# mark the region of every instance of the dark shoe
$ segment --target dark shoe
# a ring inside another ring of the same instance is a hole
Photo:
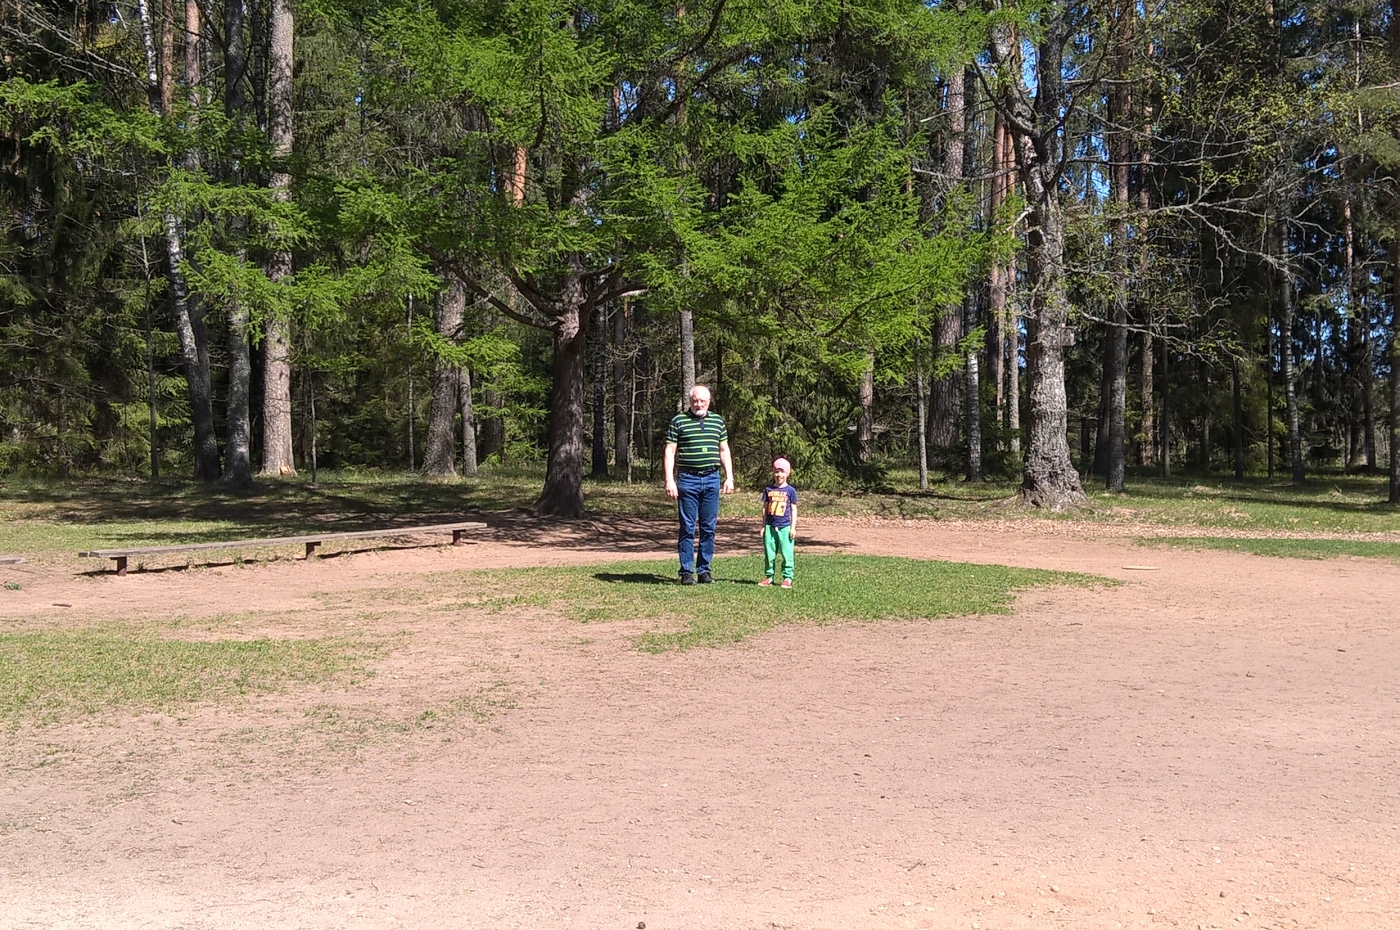
[[[712,574],[708,572],[703,572],[698,574],[697,579],[698,583],[703,584],[709,584],[713,582]]]
[[[696,579],[694,573],[687,571],[680,572],[679,581],[681,585],[692,585],[696,584]]]

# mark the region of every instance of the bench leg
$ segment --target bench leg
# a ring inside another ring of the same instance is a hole
[[[305,543],[305,557],[308,561],[313,558],[316,550],[319,545],[319,541],[314,541]]]
[[[119,576],[124,576],[127,574],[128,560],[126,556],[115,556],[116,568],[116,574]]]
[[[453,531],[453,537],[452,546],[459,546],[465,544],[465,530],[457,529]]]

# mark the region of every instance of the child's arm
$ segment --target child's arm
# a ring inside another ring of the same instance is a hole
[[[795,540],[797,531],[797,504],[793,500],[790,504],[790,535]]]

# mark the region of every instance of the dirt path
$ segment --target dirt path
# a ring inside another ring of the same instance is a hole
[[[632,623],[582,627],[546,615],[517,619],[376,607],[376,590],[433,583],[437,572],[496,566],[567,564],[668,554],[669,526],[636,522],[578,525],[546,537],[505,520],[473,547],[362,552],[310,564],[280,562],[128,575],[79,575],[76,562],[24,565],[24,589],[0,600],[0,630],[163,616],[288,637],[355,627],[395,638],[372,679],[357,687],[220,705],[177,718],[158,715],[6,733],[0,755],[0,930],[12,928],[685,928],[1400,927],[1400,566],[1369,560],[1295,561],[1142,547],[1071,524],[965,525],[804,520],[802,549],[956,559],[1093,572],[1125,581],[1115,589],[1030,591],[1012,616],[943,621],[782,628],[732,648],[652,656],[628,648]],[[752,542],[748,527],[725,526],[728,553]]]

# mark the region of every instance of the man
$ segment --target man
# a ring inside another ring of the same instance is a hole
[[[680,584],[706,584],[712,581],[711,567],[721,493],[734,493],[734,478],[726,425],[718,414],[710,412],[711,393],[705,385],[696,385],[689,393],[689,409],[673,417],[668,428],[664,455],[665,485],[667,496],[677,501],[680,527],[678,542]],[[724,475],[722,485],[719,472],[722,466]],[[699,538],[698,553],[696,545],[697,530]]]

